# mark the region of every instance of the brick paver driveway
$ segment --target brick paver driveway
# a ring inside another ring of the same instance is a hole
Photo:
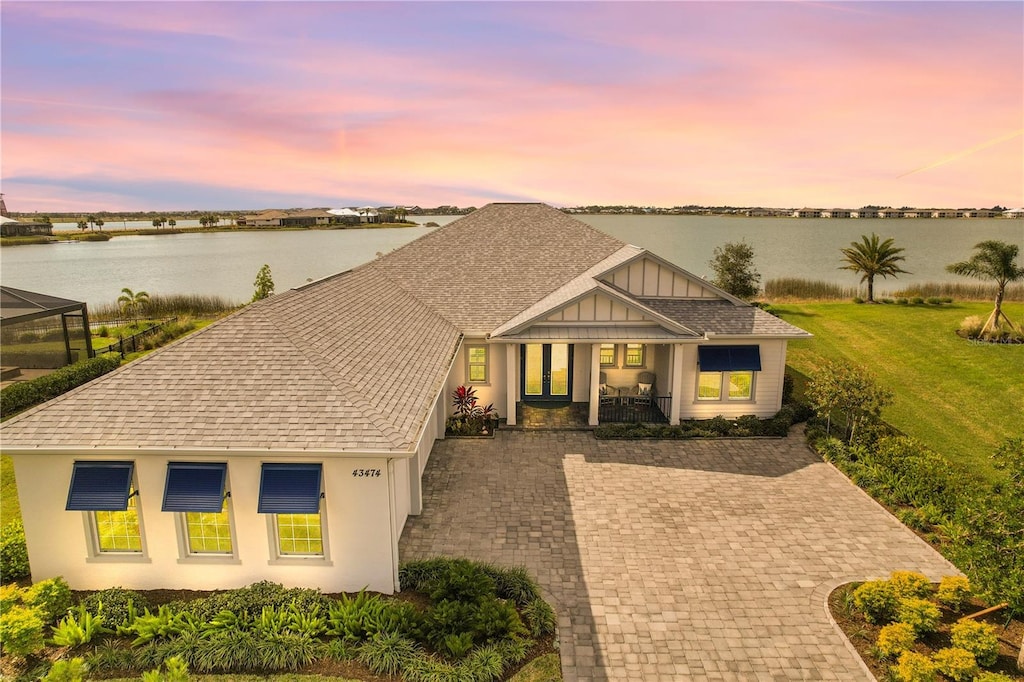
[[[529,567],[559,611],[561,652],[567,680],[858,680],[870,679],[828,619],[823,600],[835,585],[850,580],[881,577],[896,569],[915,569],[935,578],[956,570],[792,435],[789,439],[667,442],[599,441],[587,432],[499,432],[495,440],[448,440],[437,443],[424,477],[424,513],[408,522],[400,544],[402,559],[449,555]]]

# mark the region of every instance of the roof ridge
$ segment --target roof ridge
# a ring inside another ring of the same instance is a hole
[[[343,379],[337,372],[332,370],[321,354],[312,350],[311,346],[305,346],[297,344],[288,333],[286,329],[276,322],[270,315],[261,315],[262,320],[281,332],[281,338],[298,351],[329,383],[337,388],[349,406],[359,411],[361,415],[376,427],[381,436],[385,437],[393,446],[401,446],[404,442],[397,430],[385,421],[379,411],[371,408],[361,396],[354,386]]]

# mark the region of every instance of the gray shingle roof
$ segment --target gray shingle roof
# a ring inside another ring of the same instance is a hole
[[[810,337],[808,333],[754,306],[738,305],[728,301],[714,300],[649,298],[640,296],[638,300],[659,313],[701,334],[773,336],[800,338]]]
[[[377,262],[389,278],[413,293],[465,332],[489,332],[589,268],[622,248],[626,244],[548,206],[541,204],[495,204],[488,205],[392,252]]]
[[[407,450],[414,444],[425,418],[446,376],[461,334],[449,322],[385,278],[372,264],[274,297],[247,308],[180,341],[3,424],[4,447],[115,447],[356,450],[361,449]]]

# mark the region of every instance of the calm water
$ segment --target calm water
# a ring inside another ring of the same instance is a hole
[[[270,264],[278,292],[356,266],[428,232],[431,228],[411,228],[214,233],[117,237],[107,242],[71,242],[3,248],[0,258],[0,280],[5,285],[98,304],[113,303],[124,286],[157,294],[187,293],[217,295],[240,302],[250,299],[257,270],[265,263]],[[830,220],[693,216],[638,216],[602,215],[579,217],[586,222],[626,242],[646,247],[698,275],[709,275],[708,262],[716,245],[744,239],[753,247],[762,282],[775,277],[795,276],[853,285],[858,281],[853,273],[839,270],[839,249],[873,230],[906,248],[904,268],[914,274],[875,284],[882,291],[919,281],[957,280],[943,270],[946,264],[969,257],[973,244],[989,238],[1018,244],[1024,253],[1024,220],[995,219],[923,220]],[[423,217],[415,219],[445,224],[455,217]]]

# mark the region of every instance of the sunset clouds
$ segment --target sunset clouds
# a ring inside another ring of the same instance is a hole
[[[1024,45],[1021,3],[396,3],[280,2],[28,3],[3,1],[2,9],[2,178],[9,205],[19,210],[215,209],[368,204],[478,205],[494,200],[539,200],[562,205],[600,203],[860,206],[866,204],[968,207],[1024,203]]]

